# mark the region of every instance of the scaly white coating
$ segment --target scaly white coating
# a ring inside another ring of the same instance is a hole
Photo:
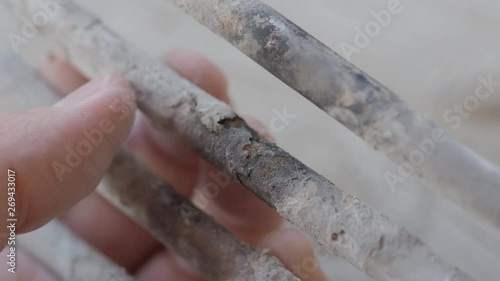
[[[242,280],[255,281],[299,281],[297,277],[284,268],[282,263],[265,249],[258,249],[248,246],[197,208],[187,199],[176,193],[174,188],[155,175],[143,164],[125,150],[120,150],[112,163],[104,181],[99,185],[98,193],[155,236],[159,241],[196,267],[209,281],[238,281]],[[132,280],[123,269],[113,263],[72,233],[69,229],[56,220],[41,229],[20,237],[23,249],[42,263],[63,281],[127,281]],[[53,104],[60,98],[51,91],[35,76],[33,71],[14,55],[0,53],[0,105],[7,104],[9,110],[19,110]]]
[[[500,169],[449,135],[424,115],[414,110],[391,91],[343,58],[282,15],[260,0],[167,0],[183,10],[215,33],[221,36],[274,75],[360,137],[371,147],[383,153],[396,164],[410,163],[416,175],[429,182],[433,188],[446,198],[454,202],[496,230],[500,232]],[[386,177],[392,188],[405,180],[400,175],[386,173]]]
[[[160,131],[174,130],[203,157],[228,173],[256,194],[291,222],[327,248],[333,251],[376,280],[385,281],[471,281],[470,277],[444,262],[425,246],[419,239],[393,223],[387,218],[352,196],[348,195],[324,178],[281,149],[261,137],[225,105],[175,73],[166,66],[149,58],[146,54],[136,49],[106,27],[96,18],[75,4],[70,2],[60,7],[59,15],[39,30],[44,34],[58,41],[63,47],[72,63],[90,77],[106,74],[117,74],[123,76],[136,88],[139,107]],[[2,0],[11,4],[24,15],[29,15],[36,11],[24,1],[14,1]]]

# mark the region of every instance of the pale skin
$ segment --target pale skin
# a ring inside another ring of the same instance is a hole
[[[193,197],[197,190],[203,190],[212,179],[208,176],[210,171],[217,172],[214,168],[199,158],[173,134],[160,134],[151,127],[148,120],[140,114],[119,114],[109,108],[117,99],[131,109],[135,109],[132,92],[128,83],[117,77],[95,79],[90,82],[63,59],[53,55],[40,68],[40,74],[55,91],[65,98],[57,106],[14,113],[0,114],[0,171],[15,170],[17,175],[17,196],[18,234],[35,230],[54,218],[58,218],[89,243],[120,265],[124,267],[140,281],[184,280],[189,281],[205,280],[193,269],[137,225],[122,214],[93,191],[109,165],[114,154],[121,145],[125,145],[133,151],[159,175],[176,187],[179,192],[188,197]],[[326,281],[325,275],[318,269],[312,271],[303,266],[305,259],[310,261],[314,254],[313,247],[305,236],[296,230],[281,228],[282,220],[277,213],[236,182],[232,182],[204,209],[220,223],[251,244],[268,248],[293,272],[303,280]],[[230,104],[227,80],[221,70],[205,57],[190,50],[173,50],[163,56],[163,61],[183,76],[218,98]],[[63,162],[67,154],[66,146],[77,147],[82,139],[82,131],[97,128],[103,119],[109,119],[115,127],[102,144],[97,145],[83,163],[64,175],[61,182],[51,165],[55,161]],[[52,281],[56,280],[38,264],[20,252],[18,274],[13,275],[5,270],[0,271],[0,280],[25,281]],[[247,118],[248,123],[262,134],[272,139],[271,135],[264,125],[252,118]],[[0,182],[6,182],[6,174],[1,172]],[[7,200],[2,185],[1,200]],[[0,249],[4,248],[6,241],[1,240]],[[3,222],[6,214],[0,213]]]

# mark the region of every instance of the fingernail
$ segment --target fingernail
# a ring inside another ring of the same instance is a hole
[[[101,78],[97,78],[92,80],[75,91],[54,105],[54,107],[61,107],[72,104],[77,104],[92,97],[96,95],[101,94],[106,91],[112,89],[121,90],[130,92],[131,90],[127,83],[122,79],[118,77],[114,76],[106,76]]]
[[[52,52],[50,52],[45,60],[46,62],[47,63],[52,64],[58,60],[59,59],[60,59],[59,57]]]
[[[245,116],[244,119],[246,123],[260,135],[268,140],[272,142],[276,141],[275,137],[272,132],[268,129],[268,127],[264,125],[261,121],[255,118],[249,116]]]
[[[56,47],[56,48],[53,49],[49,51],[46,61],[49,63],[54,63],[64,59],[65,57],[66,59],[66,54],[64,50],[61,48]]]

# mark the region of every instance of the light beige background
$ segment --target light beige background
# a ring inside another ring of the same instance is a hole
[[[500,275],[500,237],[483,228],[453,204],[439,198],[420,181],[413,178],[392,192],[383,176],[384,171],[395,171],[395,167],[382,156],[366,147],[359,139],[229,45],[162,0],[89,0],[80,2],[103,17],[105,21],[133,43],[156,55],[176,46],[198,50],[212,59],[226,71],[231,84],[231,93],[241,113],[255,116],[266,123],[272,121],[276,109],[281,110],[286,106],[288,112],[297,115],[283,130],[275,133],[281,146],[347,191],[359,197],[418,235],[445,259],[482,281],[497,281]],[[392,89],[417,109],[424,112],[462,141],[490,160],[500,165],[500,89],[473,113],[458,130],[452,130],[442,117],[446,110],[473,93],[480,75],[492,74],[496,81],[500,81],[500,38],[497,33],[500,22],[500,2],[492,0],[423,0],[417,1],[401,0],[403,8],[360,55],[353,55],[353,62]],[[342,42],[353,43],[354,26],[364,27],[372,18],[369,12],[384,9],[389,0],[313,0],[309,1],[289,0],[268,0],[270,4],[338,52]],[[323,264],[333,280],[370,280],[349,265],[333,257]],[[22,54],[31,64],[38,64],[51,46],[38,37],[22,48]],[[3,9],[0,13],[0,47],[9,48],[6,33],[20,31],[8,20]]]

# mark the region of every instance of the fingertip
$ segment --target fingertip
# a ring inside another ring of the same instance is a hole
[[[91,98],[95,97],[104,101],[117,98],[123,99],[133,105],[135,103],[132,90],[128,82],[119,77],[111,76],[106,76],[94,79],[83,85],[68,95],[55,105],[55,107],[63,107],[67,105],[77,105],[81,102],[91,100]]]
[[[278,250],[278,252],[282,252],[287,249],[282,246],[289,245],[294,247],[293,252],[298,256],[305,256],[313,254],[312,245],[304,234],[298,230],[294,228],[287,228],[283,229],[278,229],[262,237],[257,243],[258,246],[274,249]]]
[[[282,224],[283,219],[275,210],[238,182],[234,180],[226,173],[203,161],[199,168],[198,179],[192,198],[196,205],[213,217],[221,224],[238,236],[241,239],[252,244],[259,240],[265,235],[277,229]]]
[[[81,121],[96,122],[99,127],[106,127],[106,124],[111,122],[108,136],[112,140],[116,139],[118,143],[112,142],[113,146],[116,148],[124,142],[132,127],[135,117],[137,105],[134,92],[129,83],[120,77],[110,76],[106,76],[94,79],[82,86],[72,93],[54,105],[54,107],[63,109],[59,114],[64,115],[74,115],[82,117]]]
[[[61,132],[61,136],[75,130],[80,130],[72,133],[80,133],[80,138],[73,139],[77,146],[85,141],[89,141],[92,132],[100,132],[104,137],[101,143],[95,143],[98,149],[102,149],[99,155],[93,155],[97,157],[95,164],[103,163],[101,171],[106,170],[117,149],[124,143],[131,130],[135,118],[136,106],[135,95],[129,83],[120,77],[112,76],[104,76],[106,77],[97,78],[84,85],[54,106],[62,109],[57,114],[59,119],[67,118],[66,128],[67,132]]]
[[[26,280],[35,281],[57,281],[57,279],[48,272],[44,267],[39,264],[33,259],[23,251],[21,250],[18,254],[16,262],[17,262],[17,266],[13,269],[15,273],[9,272],[5,266],[0,272],[0,280],[11,281],[28,281]],[[1,253],[2,257],[7,257],[7,248]]]
[[[285,266],[289,270],[302,280],[315,281],[327,281],[327,278],[320,266],[319,255],[320,249],[315,249],[309,239],[300,231],[293,228],[277,230],[265,236],[257,243],[260,247],[269,248],[277,258],[282,261]],[[328,252],[326,257],[330,257],[333,253]]]
[[[88,82],[88,79],[79,72],[66,60],[60,55],[53,53],[50,53],[46,60],[39,66],[38,72],[41,78],[46,82],[48,86],[58,94],[63,96],[68,94],[74,91],[78,88],[84,84]]]
[[[179,192],[188,197],[192,194],[196,179],[199,163],[199,159],[186,144],[185,142],[174,133],[159,132],[151,126],[149,121],[145,121],[146,118],[141,118],[136,124],[133,129],[131,137],[127,140],[127,144],[135,153],[152,167],[161,176],[175,186]],[[202,55],[194,51],[185,49],[174,49],[165,53],[161,58],[164,62],[180,75],[215,97],[227,103],[230,103],[230,99],[227,93],[227,79],[221,70],[211,61]]]
[[[199,160],[197,156],[176,133],[160,132],[153,128],[150,121],[139,111],[131,132],[125,144],[137,156],[151,167],[155,173],[174,186],[178,192],[187,197],[191,196],[196,179],[196,176],[199,164]]]
[[[139,267],[161,248],[159,242],[148,232],[95,192],[76,205],[62,216],[61,219],[71,230],[97,250],[105,255],[119,265],[125,267],[129,273],[135,273]],[[96,217],[99,217],[99,223],[96,225]],[[136,241],[140,241],[139,245]]]
[[[260,135],[268,140],[272,142],[273,142],[277,141],[274,135],[271,131],[264,123],[257,119],[253,117],[249,116],[244,116],[244,119],[246,123]]]
[[[229,104],[232,103],[228,94],[228,81],[225,74],[223,72],[216,64],[203,55],[193,50],[177,48],[164,53],[161,57],[162,61],[164,62],[179,74],[188,80],[192,82],[215,97]]]
[[[206,279],[202,277],[192,265],[188,263],[171,251],[164,250],[151,258],[139,271],[137,274],[137,280],[140,281],[165,280],[180,280],[201,281],[205,281]]]
[[[19,223],[19,233],[33,230],[65,211],[92,192],[104,174],[117,150],[125,140],[131,128],[134,118],[136,105],[131,88],[127,82],[117,77],[104,77],[92,81],[81,87],[51,108],[43,108],[15,114],[10,125],[17,134],[9,145],[26,147],[22,152],[12,155],[13,162],[20,175],[20,184],[23,188],[19,194],[24,207],[18,212],[22,219]],[[28,128],[20,131],[14,128]]]

